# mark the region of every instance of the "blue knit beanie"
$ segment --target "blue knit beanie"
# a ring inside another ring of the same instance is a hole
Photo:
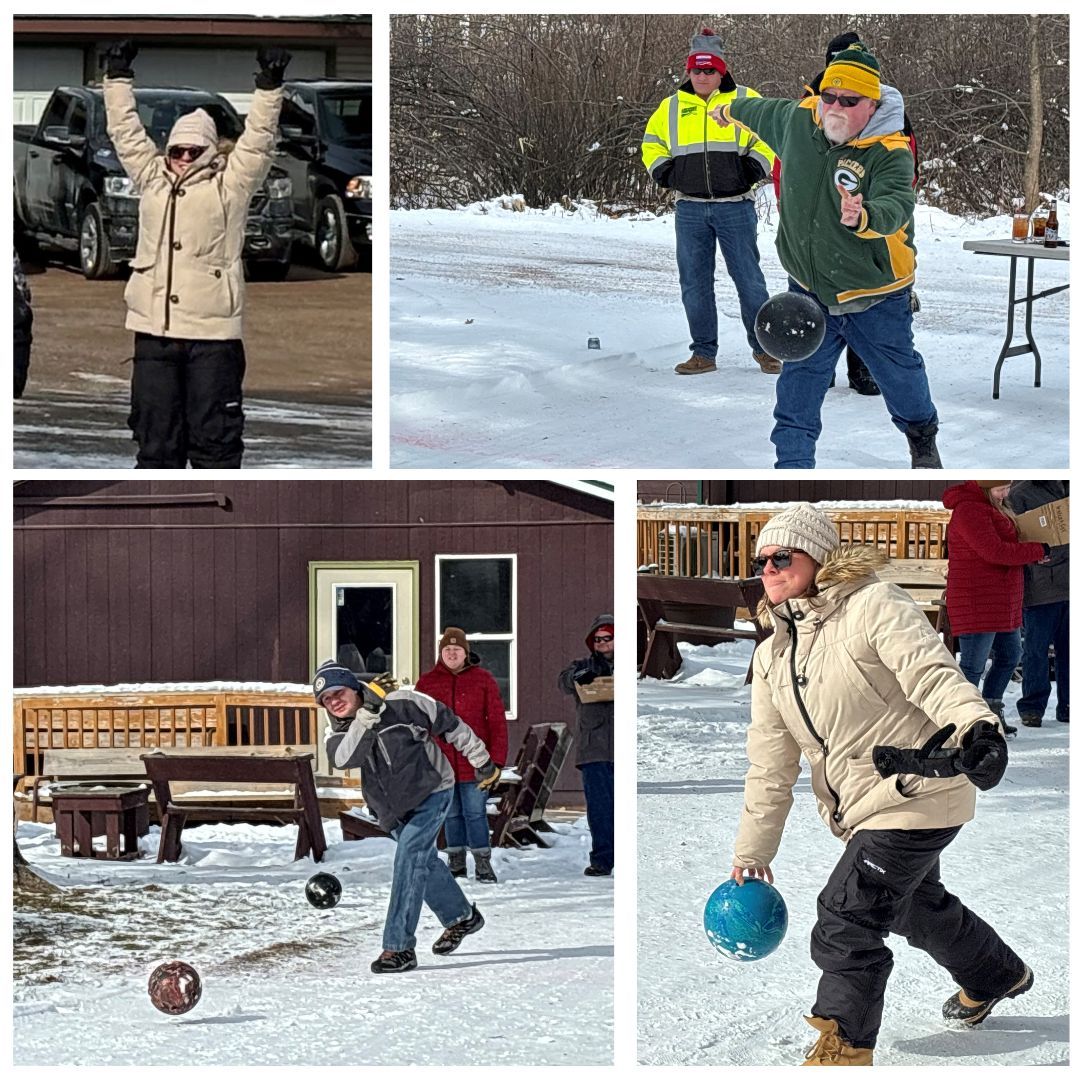
[[[327,660],[322,663],[316,673],[313,682],[313,690],[316,701],[319,702],[323,694],[334,689],[345,687],[362,694],[362,685],[356,676],[351,670],[334,660]]]

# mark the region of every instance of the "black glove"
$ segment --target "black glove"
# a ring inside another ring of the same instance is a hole
[[[485,765],[476,770],[478,781],[477,786],[479,790],[489,792],[499,781],[501,774],[501,768],[490,759]]]
[[[286,49],[279,47],[271,47],[261,46],[257,53],[257,61],[261,69],[255,79],[255,87],[262,90],[273,90],[281,87],[283,82],[285,69],[293,57]]]
[[[573,677],[573,681],[578,684],[583,685],[587,685],[593,682],[598,675],[592,668],[591,663],[587,663],[582,666],[574,670]]]
[[[939,730],[919,749],[904,749],[888,746],[875,746],[872,755],[874,765],[880,775],[885,778],[898,774],[908,774],[939,778],[957,776],[956,762],[960,752],[954,749],[942,750],[942,746],[956,730],[955,724],[949,724]]]
[[[138,52],[138,46],[129,38],[109,44],[101,56],[100,64],[108,78],[133,78],[134,74],[131,65]]]
[[[1007,743],[996,725],[982,720],[971,727],[965,734],[956,762],[957,773],[964,775],[980,790],[989,790],[998,784],[1003,776],[1008,762]]]

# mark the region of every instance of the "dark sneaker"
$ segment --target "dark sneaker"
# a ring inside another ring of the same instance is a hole
[[[1033,985],[1033,974],[1030,968],[1025,965],[1023,974],[1011,988],[998,997],[979,1002],[969,998],[962,989],[948,999],[943,1007],[943,1017],[947,1020],[961,1023],[968,1027],[975,1027],[982,1023],[996,1005],[1003,999],[1016,997],[1028,991]]]
[[[381,956],[371,963],[371,969],[372,973],[393,973],[414,970],[417,966],[415,951],[410,949],[396,952],[391,952],[387,955]]]
[[[465,937],[480,930],[485,924],[485,920],[474,904],[469,917],[445,929],[442,935],[433,943],[432,950],[436,955],[448,955],[457,949]]]
[[[708,358],[694,354],[686,361],[677,365],[674,369],[676,373],[686,375],[713,372],[717,369],[715,358]]]
[[[1021,714],[1020,717],[1021,722],[1024,726],[1031,727],[1042,727],[1042,717],[1034,714]]]
[[[764,352],[753,351],[752,355],[754,360],[757,362],[763,373],[770,374],[779,374],[782,370],[782,362]]]
[[[462,878],[467,876],[466,857],[466,853],[464,849],[448,852],[448,864],[451,875],[456,878]]]
[[[612,872],[611,868],[604,868],[593,865],[590,865],[585,868],[584,873],[585,876],[610,876]]]

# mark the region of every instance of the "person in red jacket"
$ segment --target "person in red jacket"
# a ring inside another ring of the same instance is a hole
[[[479,656],[470,651],[464,630],[447,626],[439,642],[439,658],[434,667],[420,676],[415,688],[443,703],[473,730],[485,745],[492,761],[501,768],[505,765],[508,739],[505,710],[494,676],[480,665]],[[487,793],[478,789],[475,770],[466,757],[441,739],[437,739],[439,747],[450,761],[457,779],[451,804],[444,825],[449,868],[454,878],[467,876],[466,846],[473,852],[476,881],[495,883],[498,879],[491,865],[490,835],[486,807]]]
[[[954,638],[960,647],[959,668],[975,687],[982,683],[983,698],[999,717],[1006,735],[1015,735],[1017,729],[1004,721],[1003,695],[1022,652],[1020,632],[1024,583],[1022,566],[1048,560],[1049,546],[1034,542],[1020,542],[1015,524],[1001,509],[1011,483],[1007,480],[969,481],[945,489],[942,503],[953,512],[948,527],[948,573],[946,589],[946,606]],[[986,671],[987,660],[992,657],[991,667]]]

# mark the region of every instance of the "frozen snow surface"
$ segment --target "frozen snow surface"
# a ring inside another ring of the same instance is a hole
[[[21,824],[19,846],[36,871],[64,887],[58,899],[15,897],[13,1058],[16,1065],[176,1066],[569,1065],[611,1064],[613,1053],[613,879],[583,877],[591,841],[583,819],[556,827],[552,849],[496,850],[493,860],[499,884],[463,883],[466,894],[483,912],[487,924],[446,958],[429,951],[442,928],[424,907],[417,933],[418,971],[395,975],[372,975],[368,966],[381,950],[381,929],[389,894],[394,846],[390,839],[343,842],[337,822],[324,822],[330,847],[322,863],[291,862],[296,829],[245,825],[210,825],[184,831],[182,863],[157,865],[158,828],[141,840],[141,858],[133,863],[62,858],[51,824]],[[147,976],[160,962],[180,958],[199,970],[204,988],[199,1005],[180,1017],[155,1011],[147,995]],[[321,870],[340,879],[344,893],[337,907],[322,912],[306,903],[303,884]]]
[[[814,1003],[818,972],[808,953],[816,899],[843,849],[818,818],[805,770],[796,785],[794,804],[773,870],[789,911],[788,935],[773,955],[752,963],[738,963],[719,954],[706,939],[701,916],[711,891],[730,875],[733,842],[741,810],[751,688],[743,682],[751,651],[750,642],[680,647],[685,663],[674,681],[643,680],[638,687],[638,1058],[651,1065],[798,1065],[816,1036],[803,1019]],[[994,927],[1035,971],[1035,987],[1018,999],[1001,1003],[979,1029],[951,1030],[941,1018],[941,1005],[957,989],[946,972],[900,937],[886,940],[895,957],[875,1059],[876,1065],[1063,1065],[1068,1063],[1069,1008],[1068,921],[1068,726],[1055,722],[1052,697],[1042,729],[1023,728],[1009,744],[1010,766],[1000,786],[978,796],[977,814],[941,856],[942,879],[946,886]],[[1013,683],[1004,700],[1015,724],[1019,687]]]
[[[762,374],[750,354],[733,286],[719,257],[716,283],[721,345],[717,373],[684,377],[671,370],[690,355],[675,263],[673,215],[608,218],[592,209],[512,212],[509,198],[456,210],[402,210],[391,212],[391,464],[403,467],[771,468],[774,458],[770,441],[775,377]],[[993,368],[1005,339],[1009,260],[962,250],[963,241],[1009,236],[1009,219],[967,220],[922,205],[916,208],[917,291],[923,307],[914,319],[915,346],[923,354],[941,423],[938,442],[945,468],[1065,468],[1068,464],[1068,291],[1034,304],[1033,334],[1042,357],[1042,387],[1034,388],[1034,362],[1030,354],[1005,361],[1000,400],[991,398]],[[880,397],[861,397],[848,388],[841,358],[836,388],[827,394],[817,460],[818,468],[908,469],[907,443],[890,422]],[[758,224],[761,264],[770,294],[786,290],[788,281],[775,252],[776,213],[765,193],[759,196],[768,218]],[[1036,292],[1069,281],[1068,262],[1037,261]],[[1068,205],[1059,203],[1064,233],[1068,235]],[[588,350],[588,338],[599,337],[601,350]],[[1024,336],[1018,315],[1017,345]]]

